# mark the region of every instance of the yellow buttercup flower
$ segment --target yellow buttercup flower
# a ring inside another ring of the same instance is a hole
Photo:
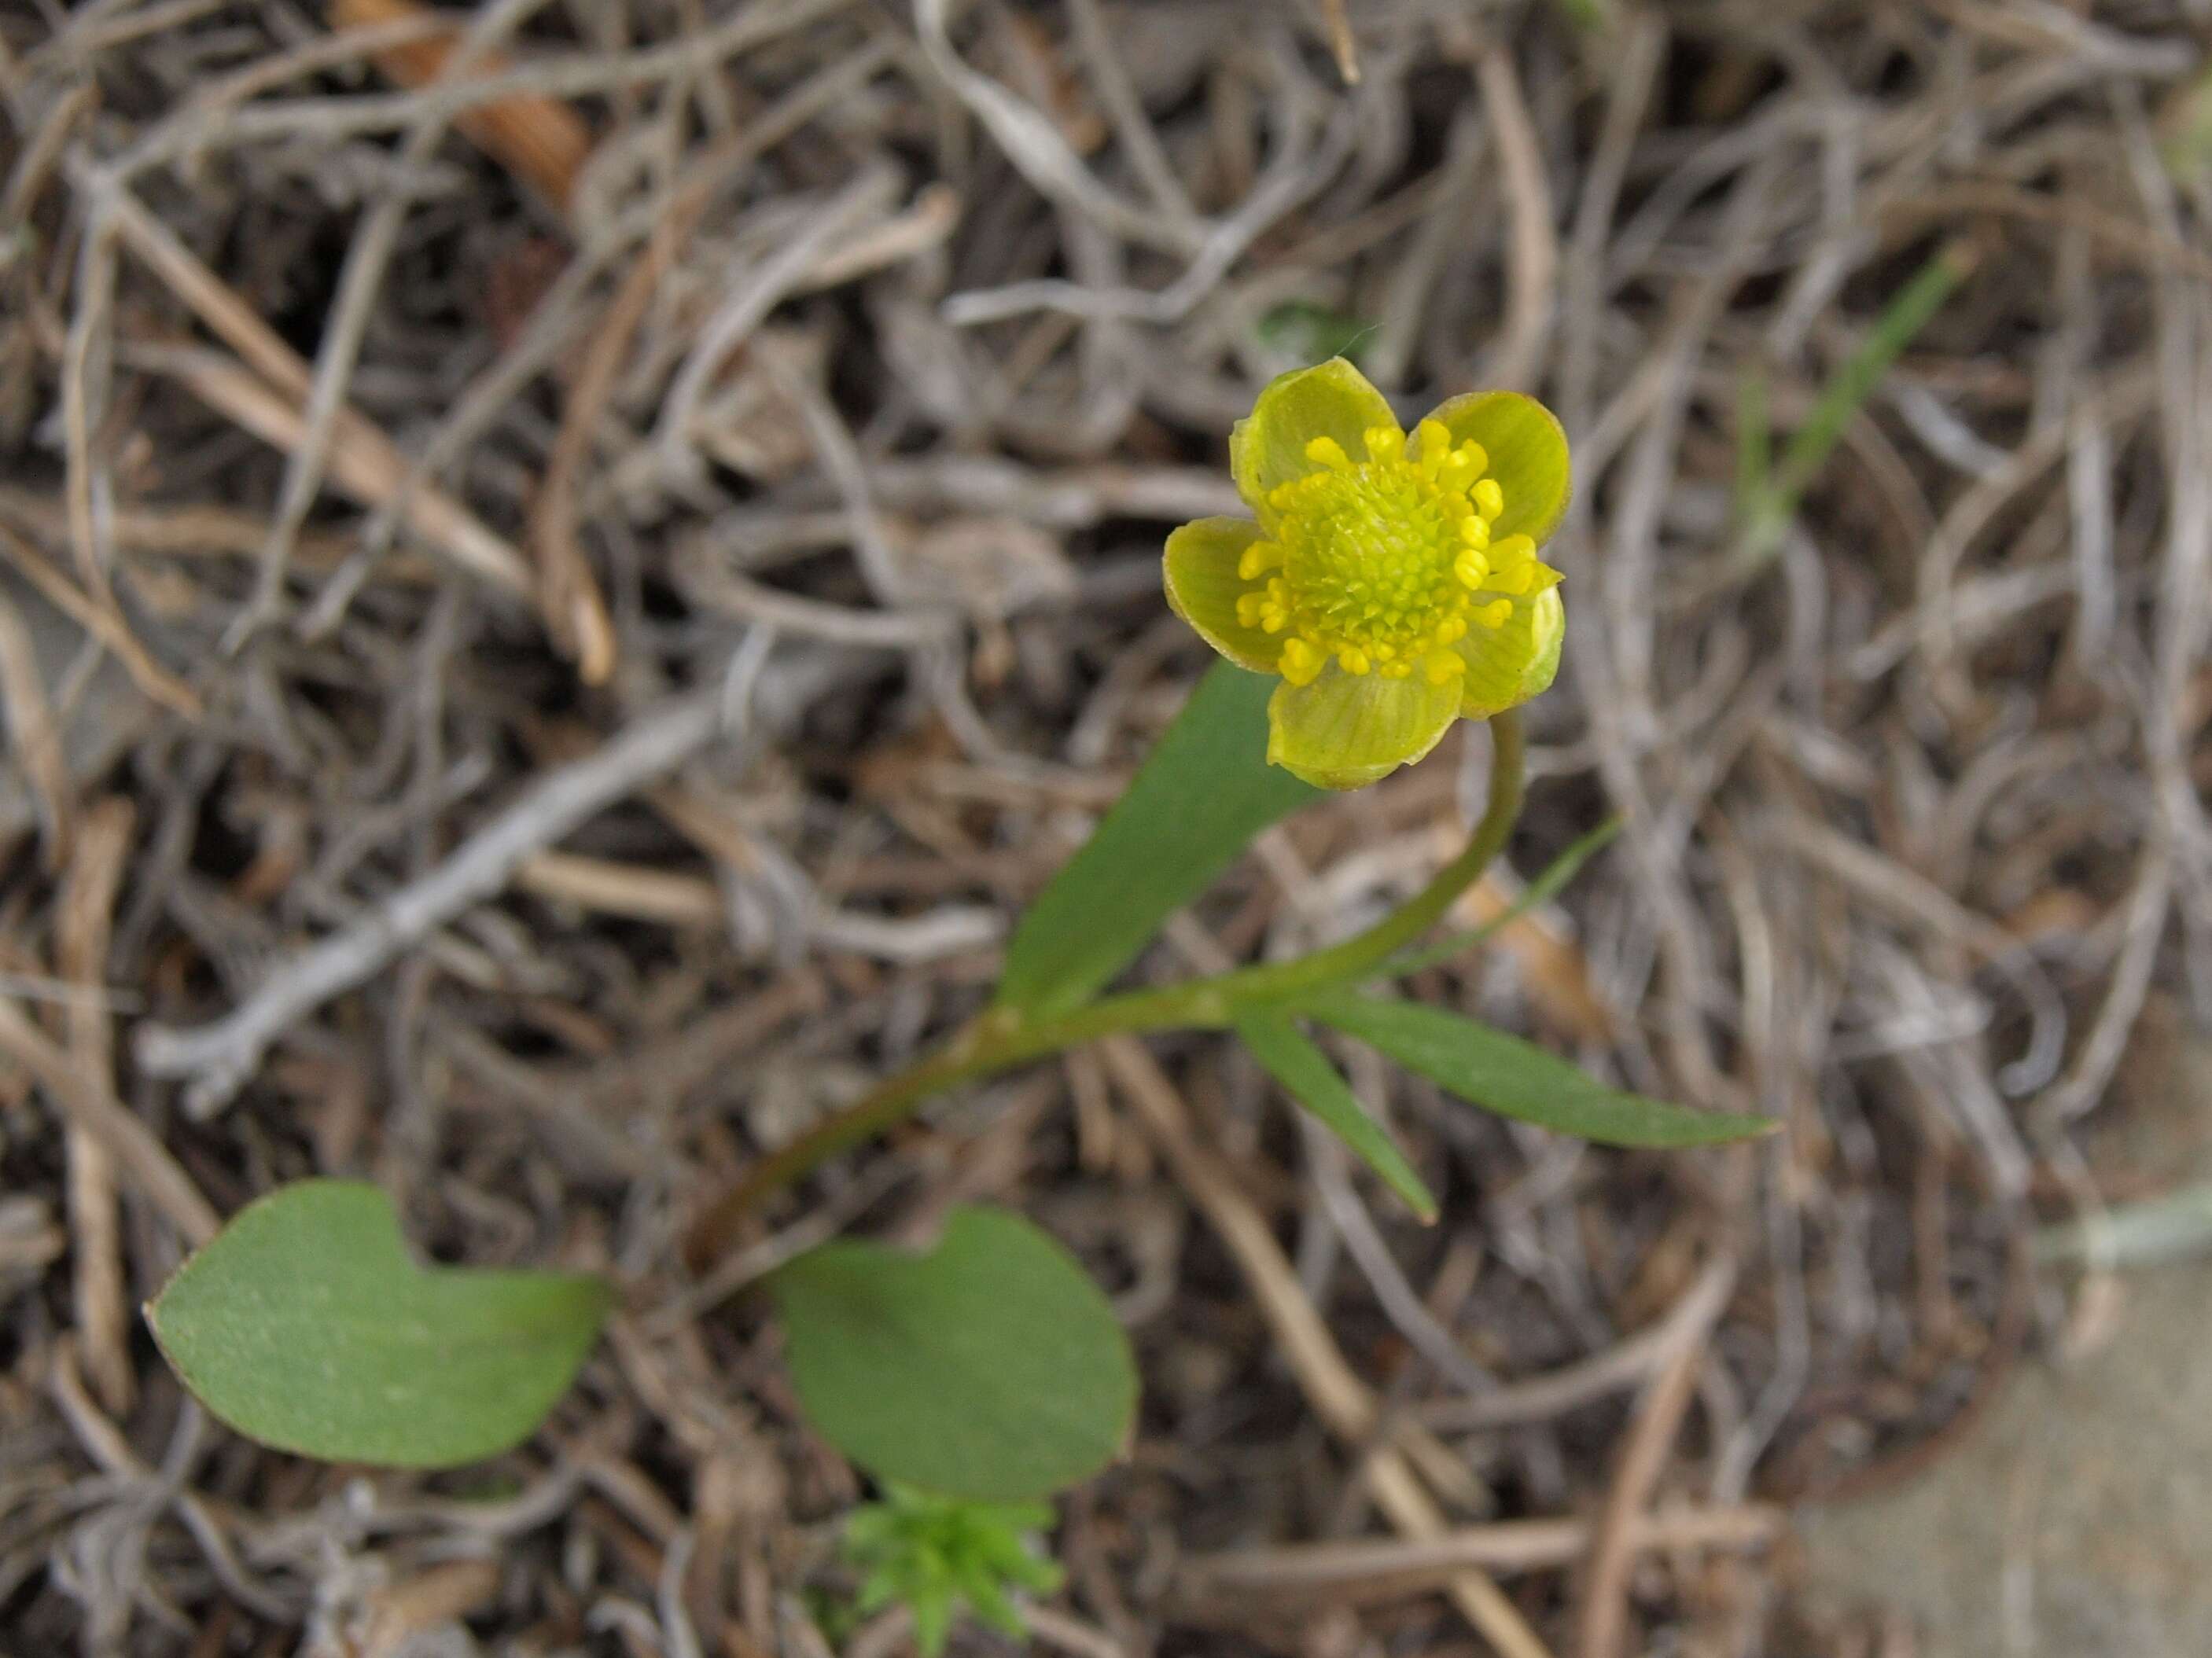
[[[1565,510],[1570,485],[1567,444],[1556,418],[1534,399],[1507,392],[1479,392],[1447,400],[1406,434],[1381,393],[1341,358],[1275,379],[1231,435],[1231,471],[1256,520],[1212,517],[1181,526],[1166,542],[1164,582],[1170,605],[1221,653],[1243,668],[1282,677],[1269,703],[1269,760],[1317,787],[1357,788],[1427,754],[1456,718],[1486,718],[1540,693],[1554,678],[1565,628],[1558,572],[1536,556]]]

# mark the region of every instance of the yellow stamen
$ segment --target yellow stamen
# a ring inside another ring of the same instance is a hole
[[[1363,434],[1370,463],[1384,465],[1395,465],[1402,460],[1406,446],[1405,434],[1395,427],[1378,427],[1367,429]]]
[[[1303,638],[1293,636],[1285,641],[1279,665],[1282,677],[1292,686],[1304,686],[1317,677],[1324,664],[1324,659],[1316,648]]]
[[[1237,575],[1253,586],[1236,600],[1237,622],[1282,638],[1278,666],[1286,683],[1303,687],[1330,671],[1397,680],[1419,673],[1431,685],[1445,685],[1468,671],[1456,647],[1476,627],[1498,629],[1512,616],[1515,599],[1540,590],[1557,575],[1534,561],[1534,543],[1526,535],[1492,539],[1492,522],[1504,508],[1504,489],[1484,474],[1490,459],[1479,442],[1457,443],[1440,421],[1420,422],[1411,435],[1379,424],[1359,434],[1364,458],[1355,463],[1335,437],[1315,436],[1303,448],[1316,470],[1267,492],[1267,536],[1242,550]]]
[[[1247,548],[1240,557],[1237,574],[1242,580],[1253,582],[1267,572],[1283,568],[1285,554],[1279,544],[1261,540]]]
[[[1431,482],[1436,480],[1438,470],[1452,446],[1449,431],[1440,422],[1430,417],[1418,422],[1415,434],[1417,456],[1413,465],[1423,478]]]

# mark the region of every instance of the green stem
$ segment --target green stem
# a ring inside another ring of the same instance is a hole
[[[761,1199],[802,1178],[829,1159],[893,1127],[937,1093],[1103,1036],[1170,1029],[1225,1028],[1255,1004],[1278,1003],[1364,976],[1441,920],[1503,848],[1518,817],[1524,794],[1525,738],[1517,709],[1492,718],[1493,754],[1486,810],[1464,849],[1407,903],[1354,938],[1292,962],[1243,968],[1170,986],[1104,998],[1069,1011],[1030,1023],[1014,1009],[986,1013],[939,1051],[884,1079],[870,1092],[755,1166],[710,1204],[690,1229],[685,1252],[695,1268],[702,1268],[730,1245],[741,1218]]]

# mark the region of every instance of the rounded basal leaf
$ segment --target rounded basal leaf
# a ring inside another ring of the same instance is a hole
[[[1239,618],[1237,600],[1249,591],[1249,584],[1238,574],[1240,558],[1261,537],[1258,524],[1249,520],[1215,516],[1187,524],[1172,531],[1164,545],[1164,590],[1171,607],[1221,654],[1241,667],[1255,672],[1274,672],[1281,655],[1281,640]]]
[[[331,1461],[411,1467],[449,1467],[488,1458],[526,1439],[567,1388],[595,1338],[611,1299],[607,1287],[593,1278],[551,1272],[424,1268],[409,1256],[388,1197],[368,1184],[318,1180],[287,1186],[241,1210],[214,1239],[187,1260],[146,1313],[164,1357],[212,1414],[249,1437],[282,1449]]]
[[[1474,440],[1488,456],[1490,472],[1503,486],[1504,509],[1491,527],[1498,539],[1525,534],[1540,545],[1549,537],[1565,513],[1571,491],[1570,453],[1565,432],[1553,412],[1534,398],[1513,392],[1491,391],[1467,394],[1447,400],[1431,415],[1446,428],[1455,443]]]
[[[953,1497],[998,1503],[1045,1495],[1096,1473],[1121,1452],[1130,1430],[1138,1386],[1129,1345],[1104,1297],[1066,1250],[1022,1218],[1000,1210],[957,1209],[935,1248],[917,1255],[854,1240],[832,1242],[797,1259],[771,1280],[785,1327],[791,1377],[810,1418],[824,1437],[870,1473]]]
[[[1270,699],[1268,760],[1316,787],[1342,789],[1360,786],[1427,754],[1460,714],[1461,691],[1456,680],[1438,684],[1422,676],[1403,678],[1331,674],[1309,685],[1282,684]]]
[[[1318,465],[1307,452],[1315,439],[1330,439],[1354,461],[1366,458],[1365,433],[1375,428],[1400,429],[1389,402],[1348,361],[1335,359],[1279,376],[1261,391],[1250,416],[1235,424],[1230,440],[1231,473],[1244,500],[1257,512],[1264,512],[1267,495],[1278,486],[1312,473]]]

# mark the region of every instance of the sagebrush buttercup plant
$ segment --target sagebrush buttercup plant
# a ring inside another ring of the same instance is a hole
[[[1275,380],[1231,437],[1233,471],[1255,519],[1206,519],[1176,531],[1164,555],[1168,595],[1226,659],[1201,677],[1125,791],[1015,926],[989,1005],[793,1139],[763,1145],[687,1228],[684,1258],[702,1275],[757,1235],[763,1205],[793,1199],[826,1163],[909,1120],[932,1099],[1102,1039],[1209,1030],[1231,1042],[1424,1221],[1442,1211],[1421,1164],[1371,1113],[1313,1031],[1331,1030],[1458,1098],[1520,1121],[1614,1145],[1674,1149],[1743,1139],[1773,1125],[1614,1092],[1554,1055],[1446,1006],[1378,992],[1473,947],[1522,906],[1472,932],[1424,944],[1510,841],[1524,796],[1526,740],[1517,706],[1551,683],[1564,629],[1558,574],[1536,557],[1567,501],[1568,452],[1557,421],[1530,398],[1498,392],[1453,398],[1405,434],[1381,395],[1346,362],[1336,360]],[[827,1236],[769,1276],[789,1386],[816,1433],[878,1480],[887,1502],[853,1521],[847,1562],[865,1574],[857,1610],[903,1600],[925,1652],[939,1646],[957,1609],[1015,1630],[1020,1591],[1047,1592],[1061,1575],[1030,1552],[1051,1510],[1027,1506],[1103,1470],[1132,1442],[1139,1386],[1136,1356],[1113,1304],[1076,1257],[1018,1212],[961,1206],[923,1251]],[[359,1182],[309,1180],[250,1204],[185,1263],[148,1312],[163,1354],[213,1415],[276,1447],[343,1461],[439,1468],[500,1455],[533,1431],[582,1363],[618,1292],[575,1272],[424,1266],[406,1248],[390,1198]],[[1492,719],[1486,800],[1461,849],[1387,914],[1306,954],[1114,987],[1261,834],[1316,799],[1306,783],[1348,789],[1422,756],[1457,717]],[[1611,831],[1585,835],[1528,883],[1524,905],[1558,888]],[[423,1331],[437,1332],[436,1364],[425,1370]]]
[[[1273,380],[1230,436],[1232,476],[1255,519],[1206,518],[1180,527],[1166,541],[1164,583],[1170,604],[1214,648],[1243,669],[1281,677],[1268,706],[1268,760],[1317,787],[1358,788],[1426,755],[1456,719],[1491,717],[1545,690],[1556,675],[1565,623],[1559,572],[1536,556],[1564,513],[1571,485],[1567,442],[1556,418],[1538,401],[1511,392],[1474,392],[1446,401],[1406,434],[1381,392],[1340,357]]]

